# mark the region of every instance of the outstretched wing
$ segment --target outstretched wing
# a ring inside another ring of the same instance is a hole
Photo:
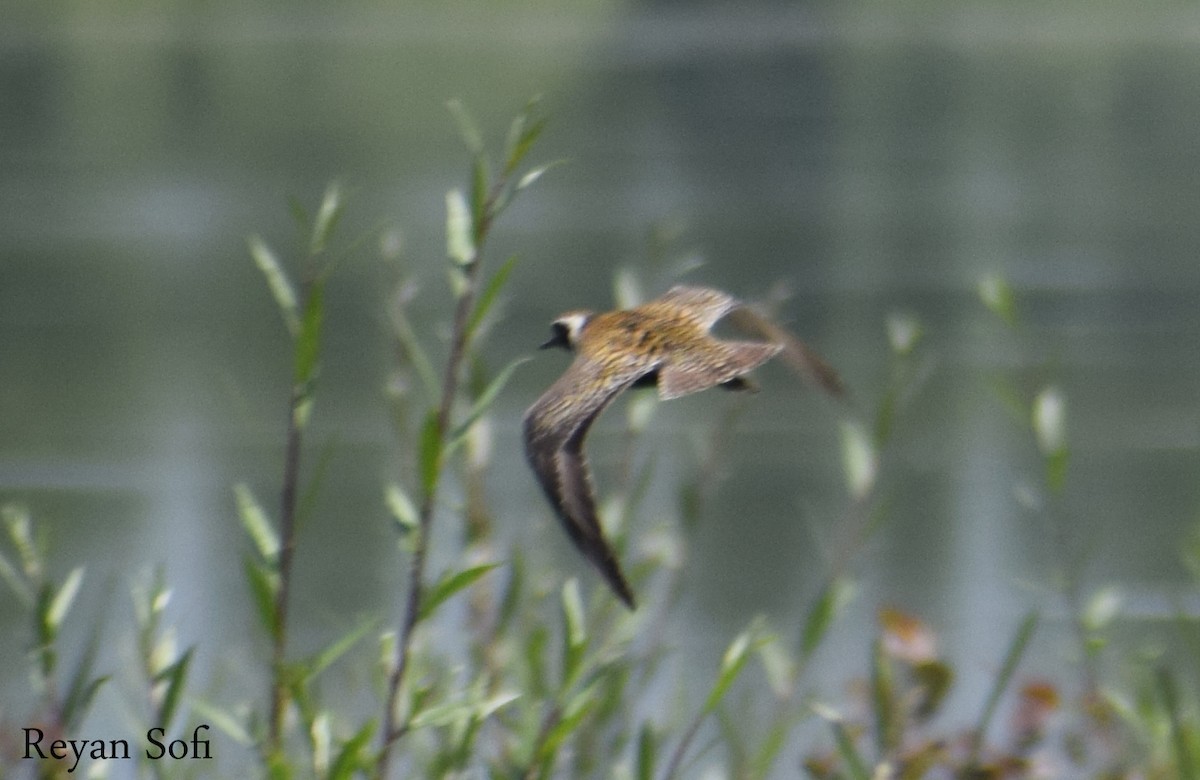
[[[659,396],[664,400],[674,399],[719,385],[733,387],[729,383],[740,379],[742,383],[733,389],[745,389],[749,384],[742,376],[775,356],[784,347],[774,343],[722,341],[698,358],[691,358],[686,355],[676,355],[661,368],[658,381]]]
[[[678,285],[673,287],[656,301],[683,307],[707,330],[729,312],[742,305],[739,300],[728,294],[716,289]]]
[[[570,367],[525,413],[524,432],[526,456],[545,494],[574,544],[600,572],[613,590],[631,610],[636,607],[634,596],[622,573],[614,553],[604,538],[596,507],[593,487],[583,446],[590,425],[615,397],[642,376],[656,368],[656,361],[616,367],[583,357],[577,357]]]

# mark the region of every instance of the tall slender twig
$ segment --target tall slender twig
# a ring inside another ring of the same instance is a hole
[[[408,592],[396,649],[396,659],[389,681],[386,705],[381,732],[381,750],[377,766],[377,778],[383,780],[388,777],[393,744],[407,732],[407,723],[396,723],[396,708],[409,665],[413,635],[419,621],[424,590],[424,576],[433,518],[437,504],[442,465],[439,461],[422,500],[418,514],[418,534],[409,572]],[[436,413],[434,434],[439,454],[443,451],[450,425],[452,411],[458,396],[460,379],[467,353],[471,316],[477,293],[484,246],[497,209],[497,201],[507,190],[509,178],[507,172],[492,187],[473,225],[475,258],[462,268],[462,288],[457,300],[453,319],[450,349],[443,374],[440,400]]]
[[[301,405],[305,402],[306,390],[300,381],[294,383],[289,402],[284,470],[280,501],[280,545],[278,565],[279,585],[276,595],[275,610],[276,620],[272,651],[272,697],[268,731],[268,753],[274,753],[281,748],[283,715],[286,708],[288,680],[285,672],[287,627],[292,564],[295,548],[295,526],[302,434],[299,418]],[[305,284],[305,298],[311,294],[310,285]]]

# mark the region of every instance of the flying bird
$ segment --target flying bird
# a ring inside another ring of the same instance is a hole
[[[630,387],[655,386],[661,399],[670,400],[719,385],[732,390],[756,390],[746,374],[781,352],[831,394],[839,395],[843,390],[835,372],[793,336],[730,295],[714,289],[676,285],[661,297],[631,309],[599,313],[582,310],[566,312],[552,322],[552,336],[541,348],[561,347],[576,354],[570,366],[526,412],[523,425],[526,456],[540,485],[571,540],[602,575],[613,591],[632,611],[636,605],[635,597],[603,532],[598,517],[593,486],[583,447],[590,426],[619,393]],[[767,342],[718,340],[709,333],[716,322],[728,315],[737,326],[766,336]]]

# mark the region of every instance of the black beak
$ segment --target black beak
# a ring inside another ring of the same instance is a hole
[[[550,339],[540,345],[538,349],[560,348],[569,349],[570,345],[566,328],[556,325],[553,330],[553,334]]]

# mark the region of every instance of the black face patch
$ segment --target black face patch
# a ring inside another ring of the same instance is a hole
[[[570,338],[570,330],[568,326],[561,322],[555,322],[552,326],[552,335],[550,339],[540,345],[540,349],[554,348],[571,349]]]

